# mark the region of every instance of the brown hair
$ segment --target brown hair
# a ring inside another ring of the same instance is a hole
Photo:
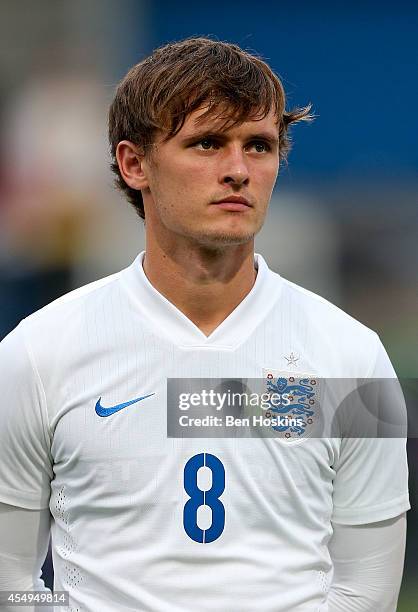
[[[111,168],[116,175],[115,184],[126,196],[141,218],[145,217],[141,191],[133,189],[125,183],[116,160],[116,149],[119,142],[126,139],[141,147],[146,155],[158,132],[166,132],[166,141],[178,133],[189,115],[204,104],[208,104],[208,109],[201,117],[215,116],[226,118],[225,127],[235,125],[250,119],[262,119],[274,108],[279,128],[279,159],[286,159],[290,144],[287,128],[291,123],[314,118],[310,113],[311,105],[286,112],[285,107],[285,93],[281,82],[267,64],[258,57],[243,50],[237,45],[199,37],[171,43],[157,49],[148,57],[130,69],[119,85],[109,111],[109,139],[112,159]]]

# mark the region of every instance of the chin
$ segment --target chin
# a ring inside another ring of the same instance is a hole
[[[194,236],[195,241],[202,245],[216,247],[239,245],[245,244],[253,240],[255,233],[254,231],[250,232],[238,231],[214,231],[210,232],[202,232],[199,234]]]

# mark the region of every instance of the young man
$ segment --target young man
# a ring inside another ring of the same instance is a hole
[[[395,610],[402,574],[408,501],[405,440],[331,437],[193,438],[167,436],[167,379],[224,378],[230,379],[294,377],[363,378],[392,378],[396,375],[376,334],[324,300],[271,272],[260,255],[254,255],[254,237],[263,224],[280,164],[288,149],[287,125],[309,117],[309,108],[286,112],[282,84],[265,63],[234,45],[198,38],[167,45],[130,70],[119,87],[110,110],[109,133],[117,182],[146,224],[146,248],[127,269],[64,296],[23,321],[0,345],[1,409],[0,448],[0,589],[39,589],[39,571],[48,543],[50,514],[56,591],[69,590],[70,610],[112,612],[127,610],[162,612],[254,612],[370,612]]]

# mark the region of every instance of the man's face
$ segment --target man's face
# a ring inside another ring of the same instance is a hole
[[[252,239],[262,226],[277,176],[279,165],[278,132],[275,115],[271,113],[261,120],[251,120],[227,129],[221,129],[221,121],[210,117],[199,123],[195,121],[206,109],[199,109],[190,115],[180,131],[167,142],[158,137],[151,155],[143,164],[148,186],[143,191],[147,231],[158,232],[159,236],[180,235],[206,247],[245,243]]]

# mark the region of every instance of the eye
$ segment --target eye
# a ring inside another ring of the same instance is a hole
[[[201,149],[205,150],[209,150],[218,144],[213,139],[209,138],[205,138],[196,143],[196,146],[201,147]]]
[[[259,141],[254,141],[249,145],[251,146],[255,149],[257,153],[261,153],[266,152],[271,150],[271,149],[270,145],[266,142],[262,141],[257,140]]]

